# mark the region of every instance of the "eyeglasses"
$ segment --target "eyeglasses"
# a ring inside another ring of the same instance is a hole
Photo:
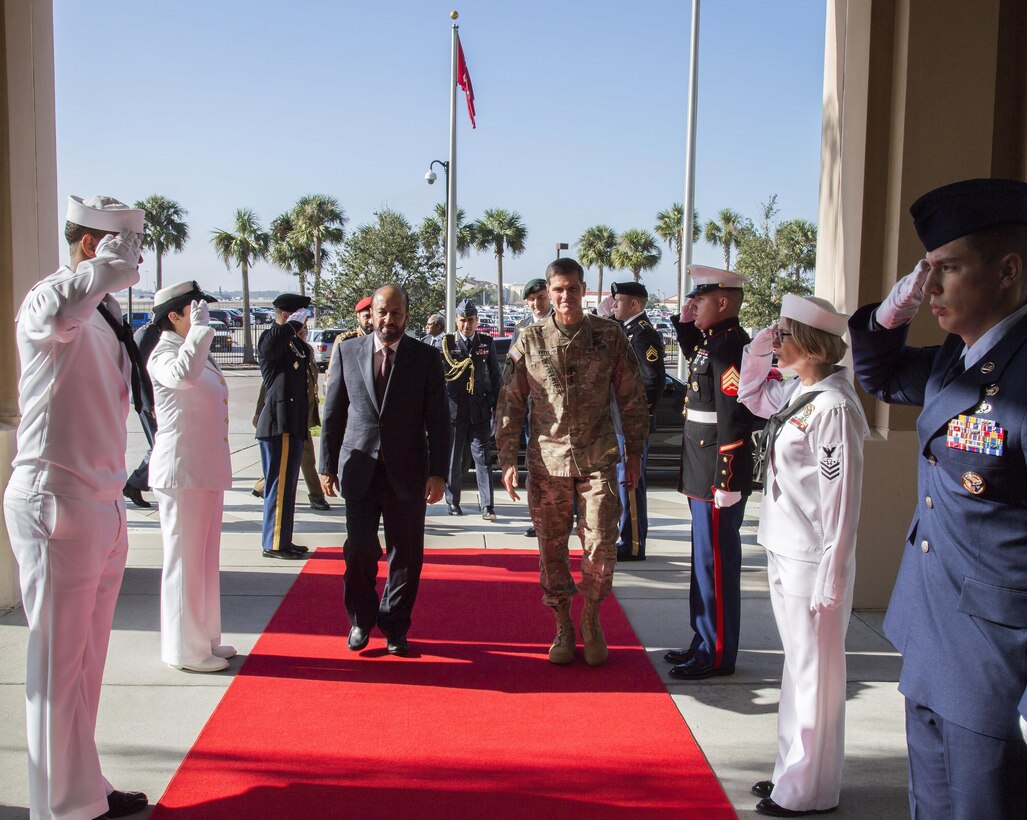
[[[773,340],[777,342],[782,342],[785,337],[791,337],[793,334],[790,332],[779,329],[773,329],[772,334]]]

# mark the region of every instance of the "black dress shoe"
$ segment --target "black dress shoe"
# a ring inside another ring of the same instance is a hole
[[[290,544],[288,548],[291,551],[302,554],[306,554],[309,550],[306,546],[294,544]]]
[[[408,654],[409,650],[409,646],[408,641],[405,635],[402,635],[387,639],[387,650],[389,654],[404,656]]]
[[[534,527],[530,527],[524,532],[525,537],[533,538],[537,537],[536,531]]]
[[[718,667],[700,662],[695,658],[689,661],[673,667],[668,671],[671,677],[684,680],[700,680],[716,676],[725,676],[734,674],[734,668]]]
[[[617,562],[645,561],[646,559],[645,554],[634,555],[630,553],[618,553],[617,558]]]
[[[357,626],[352,626],[349,632],[347,645],[349,650],[354,651],[359,651],[365,648],[368,644],[370,635],[369,631],[366,631]]]
[[[310,507],[317,511],[329,511],[331,507],[324,498],[319,499],[314,499],[310,500]]]
[[[265,498],[262,492],[258,492],[256,489],[252,489],[251,492],[252,495],[260,499],[261,499]]]
[[[147,509],[151,508],[152,504],[143,498],[141,490],[133,486],[126,484],[123,489],[123,494],[127,499],[131,500],[136,507]]]
[[[284,548],[279,550],[272,550],[264,549],[262,552],[263,557],[286,560],[295,560],[303,558],[303,553],[288,548]]]
[[[779,817],[793,817],[820,814],[826,814],[834,812],[837,808],[837,806],[828,809],[803,811],[791,810],[780,806],[774,802],[771,798],[767,797],[759,801],[756,807],[756,812],[763,815]]]
[[[768,798],[771,796],[774,786],[773,782],[769,780],[764,780],[756,783],[752,786],[751,791],[752,794],[760,798]]]
[[[686,649],[676,649],[668,651],[664,656],[664,660],[669,663],[676,665],[685,664],[692,660],[695,655],[695,650],[691,648]]]
[[[130,791],[126,792],[115,790],[107,795],[108,805],[108,811],[100,817],[107,818],[114,818],[127,816],[141,811],[148,806],[148,798],[144,793]]]
[[[461,509],[458,504],[450,504],[448,512],[452,516],[462,516],[463,514]]]

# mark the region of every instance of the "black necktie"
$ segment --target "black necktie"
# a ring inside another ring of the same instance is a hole
[[[152,388],[148,375],[145,370],[140,352],[134,340],[130,326],[123,320],[120,324],[101,302],[97,307],[100,313],[110,326],[125,349],[131,365],[131,387],[134,407],[137,413],[143,412],[144,408],[152,412],[153,405]]]
[[[376,370],[375,385],[376,395],[378,400],[379,408],[382,404],[391,372],[391,358],[392,350],[388,347],[383,347],[381,352],[382,356],[381,366]]]
[[[965,357],[961,356],[955,364],[949,369],[944,378],[942,387],[944,387],[956,379],[965,372]]]

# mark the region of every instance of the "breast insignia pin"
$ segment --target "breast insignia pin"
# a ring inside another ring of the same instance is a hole
[[[961,478],[962,486],[969,492],[974,495],[979,495],[983,493],[986,485],[982,477],[978,474],[971,471],[964,472]]]

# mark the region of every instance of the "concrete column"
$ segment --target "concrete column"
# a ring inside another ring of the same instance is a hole
[[[0,336],[0,492],[7,484],[15,451],[15,434],[18,421],[18,364],[13,327],[18,304],[34,282],[58,268],[56,152],[53,31],[52,4],[46,0],[4,0],[0,6],[0,41],[4,45],[0,65],[0,200],[0,327],[7,329]],[[18,575],[4,524],[0,526],[0,609],[19,604]]]
[[[918,196],[935,187],[965,178],[1007,175],[1023,177],[1025,164],[1025,59],[1021,50],[1027,7],[1014,0],[827,0],[822,160],[816,292],[849,313],[862,304],[884,298],[896,280],[910,271],[924,254],[907,209]],[[917,444],[914,424],[920,409],[888,406],[864,396],[864,405],[875,436],[867,443],[862,514],[859,532],[855,605],[866,610],[887,606],[915,501]],[[916,345],[939,343],[942,337],[933,318],[924,312],[913,323],[909,343]]]

